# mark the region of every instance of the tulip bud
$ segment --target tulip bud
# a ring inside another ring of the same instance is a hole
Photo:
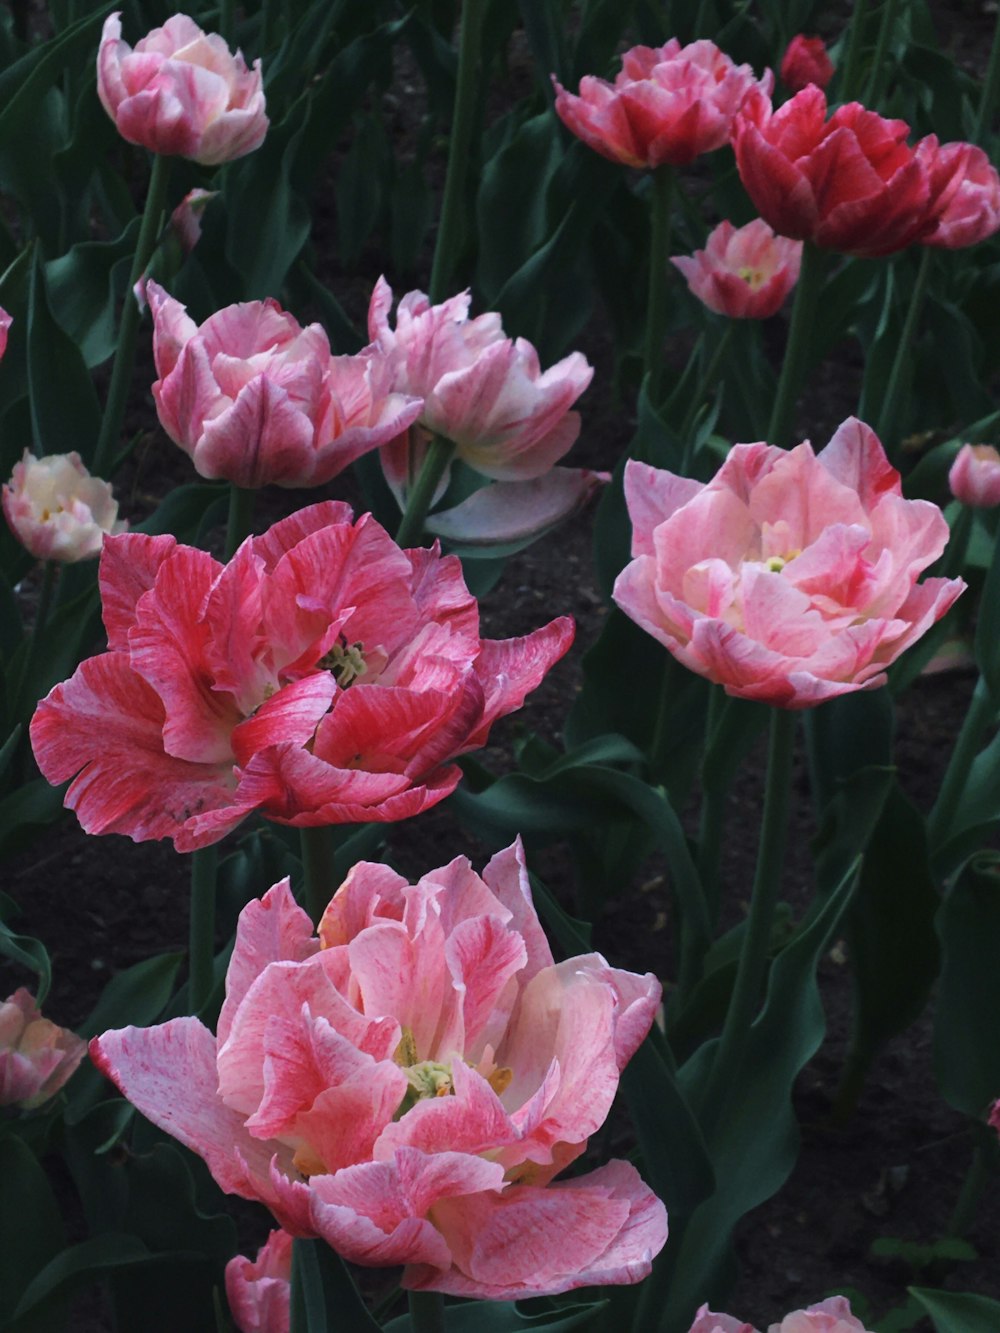
[[[792,38],[781,61],[780,72],[781,81],[794,94],[811,83],[824,90],[833,76],[834,68],[822,39],[798,34]]]
[[[955,498],[965,505],[976,508],[990,508],[1000,504],[1000,454],[995,447],[982,444],[965,444],[959,451],[949,473],[949,486]]]

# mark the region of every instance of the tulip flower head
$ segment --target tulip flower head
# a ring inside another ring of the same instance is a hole
[[[733,144],[741,180],[762,217],[781,235],[809,241],[822,248],[864,257],[884,257],[917,242],[951,244],[970,244],[984,235],[983,196],[992,197],[980,150],[963,141],[941,145],[933,134],[909,147],[909,126],[901,120],[888,120],[854,102],[838,107],[827,120],[827,101],[821,89],[810,84],[775,111],[765,95],[751,92],[733,122]],[[938,231],[951,216],[950,230]]]
[[[271,1232],[253,1262],[239,1254],[230,1260],[225,1269],[226,1294],[232,1316],[240,1333],[289,1333],[293,1237],[281,1229]]]
[[[656,168],[662,165],[685,166],[704,153],[723,147],[728,142],[734,117],[752,88],[768,96],[774,84],[770,70],[758,81],[750,65],[737,65],[711,41],[699,40],[684,46],[675,37],[659,48],[636,46],[622,56],[622,67],[613,84],[592,76],[582,78],[578,96],[566,91],[553,76],[556,112],[569,129],[592,148],[614,161],[637,168]]]
[[[12,316],[0,306],[0,359],[2,359],[6,351],[9,332],[10,327],[13,321]]]
[[[776,235],[763,219],[757,219],[736,230],[729,221],[723,221],[710,233],[704,250],[696,251],[692,257],[672,257],[671,261],[683,275],[692,293],[714,312],[733,318],[764,319],[776,313],[797,281],[801,263],[802,243]]]
[[[689,1333],[758,1333],[751,1325],[730,1315],[711,1311],[706,1303],[699,1308]]]
[[[188,16],[177,13],[130,48],[121,38],[120,11],[106,18],[97,60],[97,89],[102,104],[124,139],[160,154],[185,157],[207,166],[234,160],[258,148],[268,129],[260,60],[248,69],[240,52],[231,53],[221,36],[204,33]]]
[[[24,988],[20,988],[0,1004],[0,1107],[36,1108],[51,1099],[66,1083],[78,1067],[87,1049],[86,1042],[71,1032],[45,1019],[30,993]]]
[[[948,539],[948,524],[935,504],[903,498],[899,475],[890,465],[872,429],[849,418],[818,457],[807,442],[788,452],[762,443],[735,446],[715,477],[707,485],[632,460],[625,469],[625,493],[633,526],[632,561],[619,575],[613,595],[620,608],[690,669],[725,687],[729,694],[798,710],[835,696],[884,684],[886,667],[948,610],[965,586],[961,579],[916,579],[941,554]]]
[[[594,371],[580,352],[573,352],[543,373],[534,347],[527,340],[506,338],[498,314],[491,312],[469,320],[470,293],[466,292],[433,306],[422,292],[410,292],[399,301],[394,329],[388,324],[393,292],[381,277],[373,292],[368,315],[369,338],[391,362],[393,387],[399,392],[424,399],[418,422],[432,434],[443,436],[455,444],[458,457],[476,472],[503,482],[541,478],[569,450],[580,432],[580,416],[569,409],[590,383]]]
[[[196,188],[188,192],[171,213],[170,226],[177,238],[184,254],[189,254],[195,247],[200,239],[202,230],[202,216],[206,208],[219,192]]]
[[[1000,228],[1000,176],[983,151],[977,146],[970,145],[968,160],[958,188],[938,220],[936,227],[923,240],[923,244],[949,249],[960,248],[978,243],[992,235]]]
[[[798,34],[791,39],[782,59],[780,67],[780,78],[785,87],[794,93],[800,91],[811,83],[824,90],[832,79],[834,68],[822,38]]]
[[[351,1262],[372,1266],[404,1265],[403,1287],[502,1300],[562,1292],[584,1285],[639,1282],[667,1237],[665,1210],[631,1165],[620,1160],[562,1182],[555,1177],[580,1155],[611,1109],[621,1071],[650,1028],[662,990],[656,979],[612,968],[596,953],[555,964],[533,906],[520,842],[493,857],[480,878],[462,856],[411,885],[383,864],[358,863],[319,921],[318,937],[284,881],[241,912],[216,1037],[194,1017],[176,1018],[158,1027],[107,1032],[92,1042],[93,1059],[143,1114],[203,1157],[222,1189],[263,1202],[293,1237],[320,1237]]]
[[[150,279],[144,288],[154,319],[154,357],[159,377],[151,388],[163,430],[190,456],[199,474],[209,479],[222,478],[249,490],[272,484],[288,487],[308,487],[326,483],[364,453],[387,442],[407,428],[421,410],[421,398],[391,390],[391,370],[378,348],[369,348],[354,356],[331,356],[327,333],[316,323],[303,328],[272,299],[232,305],[210,316],[200,327],[188,317],[184,307]]]
[[[26,449],[20,462],[15,465],[11,480],[2,487],[2,507],[10,529],[25,548],[38,559],[72,563],[99,556],[105,535],[122,532],[127,524],[117,520],[118,506],[109,483],[90,475],[76,452],[37,458]]]
[[[868,1333],[862,1323],[852,1314],[848,1300],[841,1296],[836,1296],[787,1315],[782,1321],[769,1325],[767,1333]],[[689,1333],[758,1333],[754,1327],[729,1315],[713,1313],[705,1304],[699,1311]]]
[[[522,638],[497,641],[480,638],[478,605],[463,583],[459,561],[434,549],[401,550],[369,514],[355,521],[348,506],[328,501],[299,511],[241,546],[227,566],[169,536],[130,534],[106,542],[99,572],[109,651],[85,661],[40,703],[30,727],[40,770],[52,783],[75,777],[65,799],[88,833],[124,832],[136,841],[170,837],[179,851],[213,844],[253,812],[293,826],[399,820],[435,804],[453,791],[461,774],[451,759],[484,744],[493,722],[518,708],[573,641],[573,621],[563,617]]]
[[[954,497],[963,504],[976,508],[990,508],[1000,505],[1000,452],[993,446],[981,444],[966,444],[959,450],[949,472],[949,486]]]

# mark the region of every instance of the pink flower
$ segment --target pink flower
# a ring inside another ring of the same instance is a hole
[[[797,34],[791,40],[781,61],[780,77],[785,86],[794,93],[811,84],[825,90],[833,75],[834,68],[821,37],[813,37]]]
[[[209,317],[199,328],[187,315],[184,307],[152,280],[145,287],[154,320],[154,356],[159,377],[151,388],[163,429],[192,459],[200,476],[224,479],[249,490],[272,484],[306,488],[328,482],[359,456],[393,438],[415,419],[422,401],[391,390],[389,365],[376,348],[368,348],[356,356],[331,357],[327,335],[318,323],[303,328],[273,300],[229,306]]]
[[[255,1262],[239,1255],[230,1260],[225,1269],[226,1295],[233,1318],[241,1333],[290,1333],[290,1290],[293,1238],[281,1229],[271,1231],[266,1242],[259,1250]]]
[[[959,451],[949,472],[948,481],[952,493],[957,500],[970,507],[989,508],[1000,505],[1000,454],[994,446],[965,444]]]
[[[351,1262],[372,1266],[404,1265],[403,1286],[495,1299],[559,1293],[585,1284],[639,1282],[666,1239],[666,1211],[628,1163],[618,1161],[570,1180],[551,1182],[581,1154],[610,1111],[622,1069],[649,1029],[662,990],[657,979],[611,968],[598,953],[554,963],[532,903],[519,841],[492,859],[480,879],[463,856],[411,885],[382,863],[357,864],[324,913],[316,936],[284,880],[241,912],[216,1038],[194,1017],[107,1033],[92,1042],[93,1059],[145,1116],[203,1157],[223,1190],[264,1202],[293,1237],[319,1236]]]
[[[933,578],[917,584],[918,575],[940,555],[948,539],[948,524],[935,504],[903,499],[899,475],[890,465],[872,429],[850,417],[817,457],[807,442],[789,452],[763,443],[736,445],[708,485],[634,461],[626,465],[625,492],[633,527],[632,561],[619,575],[613,594],[618,605],[688,668],[724,686],[729,694],[798,710],[838,695],[885,684],[885,668],[947,611],[965,585],[962,581]]]
[[[758,1333],[749,1323],[741,1321],[730,1315],[712,1312],[705,1303],[698,1310],[695,1320],[688,1333]]]
[[[827,101],[821,89],[810,84],[775,111],[765,95],[751,92],[733,123],[733,144],[741,180],[760,214],[778,233],[847,254],[871,257],[886,256],[931,236],[947,212],[976,158],[972,145],[962,142],[940,145],[933,134],[910,148],[906,142],[910,127],[903,121],[885,119],[855,102],[841,106],[826,120]]]
[[[989,1125],[1000,1133],[1000,1098],[992,1104],[988,1121]]]
[[[186,255],[192,251],[201,237],[202,227],[202,216],[206,207],[219,192],[196,188],[187,193],[171,214],[170,225],[180,242],[183,251]]]
[[[770,1325],[767,1333],[868,1333],[863,1324],[852,1314],[848,1300],[840,1295],[803,1309],[789,1314],[779,1323]]]
[[[433,307],[423,292],[410,292],[398,302],[395,330],[388,325],[393,293],[383,277],[378,280],[371,299],[368,321],[370,339],[391,359],[394,389],[425,400],[419,422],[433,434],[444,436],[455,444],[459,458],[478,473],[502,481],[540,478],[569,450],[579,434],[580,417],[569,408],[588,386],[594,372],[582,354],[575,351],[543,373],[534,347],[524,339],[511,340],[504,335],[499,315],[491,312],[469,320],[470,293],[465,292]]]
[[[11,479],[2,489],[2,507],[10,529],[26,549],[38,559],[70,563],[98,556],[106,534],[122,532],[127,525],[124,521],[116,522],[118,506],[109,483],[90,475],[76,452],[37,458],[26,449],[20,462],[15,465]]]
[[[122,832],[137,841],[169,837],[182,852],[216,842],[253,812],[293,826],[401,820],[450,795],[461,775],[452,758],[484,744],[493,721],[517,709],[573,641],[573,621],[563,617],[521,639],[480,639],[478,606],[463,582],[459,561],[430,548],[402,551],[368,514],[355,521],[347,505],[327,501],[304,509],[242,545],[227,566],[169,536],[126,535],[106,542],[99,572],[109,651],[85,661],[39,705],[30,727],[40,770],[52,783],[75,777],[65,799],[88,833]]]
[[[130,48],[121,38],[120,11],[106,18],[97,60],[98,95],[123,138],[159,154],[182,156],[208,166],[229,161],[255,150],[264,138],[268,127],[259,59],[249,71],[240,52],[231,53],[220,35],[204,33],[188,16],[177,13]]]
[[[5,355],[7,345],[9,330],[13,321],[12,316],[0,306],[0,360]]]
[[[24,988],[20,988],[0,1005],[0,1107],[17,1106],[25,1110],[38,1107],[54,1096],[72,1076],[86,1053],[87,1043],[73,1033],[44,1018],[30,993]]]
[[[801,260],[802,243],[776,235],[763,219],[757,219],[736,230],[729,221],[723,221],[710,233],[704,250],[696,251],[692,257],[672,257],[671,262],[681,271],[692,293],[714,312],[734,318],[763,319],[775,314],[798,279]]]
[[[701,39],[683,47],[676,37],[659,48],[636,46],[622,56],[622,69],[613,84],[589,75],[581,80],[579,97],[565,90],[554,77],[556,112],[570,130],[596,151],[614,161],[638,168],[655,168],[665,164],[685,167],[701,154],[723,147],[729,140],[733,118],[752,88],[769,95],[774,79],[769,69],[758,82],[750,65],[736,65],[711,41]]]
[[[967,164],[958,189],[940,217],[934,230],[922,240],[924,244],[946,248],[959,248],[975,244],[992,235],[1000,228],[1000,177],[982,149],[970,144]]]

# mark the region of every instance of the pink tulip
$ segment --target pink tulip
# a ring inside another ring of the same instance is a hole
[[[196,188],[187,193],[171,214],[170,225],[178,239],[184,253],[189,254],[197,244],[202,234],[202,216],[207,206],[220,192]]]
[[[253,812],[292,826],[399,820],[435,804],[453,791],[461,775],[451,759],[484,744],[493,721],[517,709],[573,641],[573,621],[563,617],[525,637],[500,641],[480,638],[478,605],[465,586],[458,560],[431,548],[402,551],[368,514],[355,521],[345,504],[328,501],[299,511],[241,546],[227,566],[169,536],[132,534],[107,541],[99,568],[108,651],[85,661],[39,705],[30,727],[35,756],[44,775],[55,784],[75,776],[65,799],[88,833],[122,832],[137,841],[168,837],[184,852],[216,842]]]
[[[965,444],[959,451],[949,472],[948,480],[951,491],[955,498],[967,506],[979,508],[989,508],[1000,505],[1000,453],[994,446]]]
[[[109,483],[90,475],[76,452],[37,458],[26,449],[20,462],[15,465],[11,479],[2,489],[2,507],[10,529],[25,548],[38,559],[72,563],[99,555],[106,534],[122,532],[128,524],[116,521],[118,508]]]
[[[834,68],[822,38],[797,34],[791,40],[781,61],[780,77],[785,87],[794,93],[812,83],[824,90],[832,79]]]
[[[992,235],[1000,228],[1000,177],[981,148],[970,145],[967,164],[958,188],[940,217],[934,230],[922,240],[924,244],[946,248],[959,248],[975,244]]]
[[[266,1242],[259,1250],[255,1262],[239,1255],[230,1260],[225,1269],[226,1294],[232,1316],[240,1333],[290,1333],[290,1290],[293,1238],[281,1229],[270,1232]]]
[[[701,154],[723,147],[729,140],[733,118],[753,87],[769,96],[774,80],[769,69],[758,82],[750,65],[737,65],[711,41],[701,39],[683,47],[676,37],[659,48],[636,46],[622,55],[622,69],[612,84],[590,75],[582,78],[578,97],[564,89],[553,76],[556,112],[570,130],[596,151],[614,161],[637,168],[655,168],[665,164],[685,167]]]
[[[589,1284],[639,1282],[666,1239],[666,1212],[632,1167],[621,1160],[564,1181],[553,1179],[579,1157],[612,1108],[621,1071],[649,1029],[662,991],[656,979],[612,968],[598,953],[554,963],[532,903],[520,842],[493,857],[480,879],[463,856],[411,885],[382,863],[357,864],[322,915],[317,939],[285,880],[241,912],[216,1038],[194,1017],[106,1033],[92,1042],[93,1059],[143,1114],[203,1157],[222,1189],[264,1202],[293,1237],[319,1236],[351,1262],[372,1266],[404,1265],[403,1286],[497,1300],[555,1293]]]
[[[769,1326],[768,1333],[867,1333],[864,1324],[852,1314],[848,1300],[844,1297],[836,1296],[804,1309],[789,1314],[780,1322]]]
[[[625,493],[633,526],[632,561],[619,575],[613,594],[618,605],[688,668],[724,686],[727,693],[794,709],[811,706],[831,697],[884,684],[886,667],[946,612],[965,586],[961,579],[932,578],[918,585],[917,576],[943,552],[949,528],[938,507],[928,502],[904,500],[899,477],[871,428],[853,418],[844,422],[818,457],[807,442],[789,452],[763,443],[736,445],[708,485],[633,461],[626,466]]]
[[[992,1104],[988,1121],[989,1125],[1000,1133],[1000,1098]]]
[[[6,351],[8,338],[9,330],[13,321],[12,316],[0,306],[0,359],[2,359]]]
[[[704,250],[696,251],[692,257],[672,257],[671,261],[682,273],[692,293],[711,310],[731,318],[764,319],[776,313],[797,281],[801,263],[802,243],[779,236],[761,219],[757,219],[736,230],[729,221],[723,221],[710,233]]]
[[[395,330],[388,325],[393,292],[381,277],[373,290],[369,311],[369,337],[392,361],[394,389],[425,400],[419,422],[430,432],[454,442],[458,457],[476,472],[503,482],[541,478],[569,450],[580,432],[580,414],[568,410],[589,384],[594,372],[581,353],[574,352],[543,373],[534,347],[524,339],[511,340],[504,335],[499,315],[491,312],[469,320],[470,293],[465,292],[433,307],[423,292],[410,292],[398,302]]]
[[[145,290],[154,317],[154,356],[159,377],[151,388],[163,429],[192,459],[200,476],[222,478],[248,490],[271,484],[306,488],[326,483],[364,453],[388,441],[407,428],[421,410],[421,399],[392,391],[387,359],[374,347],[353,356],[331,357],[327,335],[318,323],[303,328],[273,300],[229,306],[211,316],[199,327],[186,315],[185,308],[151,280]]]
[[[221,36],[204,33],[188,16],[177,13],[130,48],[121,38],[120,11],[106,18],[97,60],[97,84],[100,101],[125,140],[161,154],[182,156],[208,166],[236,159],[258,148],[268,128],[259,59],[249,71],[240,52],[231,53]]]
[[[695,1320],[688,1333],[757,1333],[753,1326],[730,1315],[712,1312],[705,1303],[698,1310]]]
[[[78,1067],[87,1049],[86,1042],[74,1034],[44,1018],[30,993],[24,988],[20,988],[0,1005],[0,1107],[16,1106],[22,1109],[33,1109],[51,1099],[66,1083]]]

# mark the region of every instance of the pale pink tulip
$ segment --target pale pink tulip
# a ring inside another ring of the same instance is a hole
[[[86,1042],[71,1032],[45,1019],[30,993],[24,988],[20,988],[0,1005],[0,1107],[18,1106],[22,1109],[33,1109],[51,1099],[66,1083],[78,1067],[87,1049]]]
[[[75,777],[65,799],[88,833],[124,832],[137,841],[170,837],[180,851],[215,843],[252,812],[294,826],[397,820],[420,812],[452,793],[461,776],[452,759],[484,744],[494,721],[518,708],[573,641],[573,622],[565,616],[524,637],[500,641],[480,638],[478,607],[463,580],[459,561],[434,549],[401,550],[369,514],[355,521],[345,504],[328,502],[305,508],[242,545],[227,566],[169,536],[129,535],[108,540],[101,558],[100,583],[109,651],[85,661],[39,705],[30,728],[38,766],[52,783]]]
[[[757,1333],[753,1326],[730,1315],[711,1311],[706,1303],[698,1309],[695,1320],[688,1333]]]
[[[543,373],[534,347],[524,339],[511,340],[504,335],[499,315],[491,312],[469,320],[470,297],[468,291],[433,307],[423,292],[410,292],[398,302],[395,330],[388,325],[393,293],[383,278],[378,279],[369,308],[369,336],[392,361],[394,389],[425,400],[419,422],[430,432],[454,442],[458,457],[472,469],[496,480],[510,481],[540,478],[569,450],[579,434],[580,418],[570,407],[590,383],[594,371],[581,353],[574,352]]]
[[[934,230],[922,240],[924,244],[946,248],[959,248],[975,244],[996,233],[1000,226],[1000,176],[981,148],[969,144],[968,160],[958,188],[940,217]]]
[[[226,1294],[232,1316],[240,1333],[290,1333],[290,1289],[293,1238],[281,1229],[271,1232],[266,1242],[259,1250],[255,1262],[239,1255],[230,1260],[225,1269]]]
[[[222,1189],[264,1202],[291,1235],[321,1237],[351,1262],[373,1266],[404,1265],[403,1286],[499,1300],[556,1293],[584,1285],[639,1282],[666,1239],[666,1211],[629,1164],[618,1160],[581,1177],[553,1179],[581,1154],[612,1108],[621,1071],[650,1028],[662,990],[656,979],[612,968],[596,953],[555,964],[534,909],[520,842],[491,859],[480,879],[463,856],[411,885],[382,863],[357,864],[324,913],[316,936],[284,880],[241,913],[216,1038],[195,1018],[177,1018],[158,1027],[108,1032],[91,1043],[94,1060],[143,1114],[203,1157]]]
[[[10,529],[25,548],[38,559],[72,563],[99,556],[105,535],[123,531],[127,524],[117,520],[118,506],[109,483],[90,475],[76,452],[37,458],[26,449],[20,462],[15,465],[11,479],[2,489],[2,507]]]
[[[962,503],[971,507],[988,508],[1000,505],[1000,453],[995,447],[982,444],[966,444],[959,450],[948,475],[949,486],[954,497]]]
[[[120,11],[106,18],[97,60],[97,89],[102,104],[124,139],[160,154],[182,156],[208,166],[229,161],[255,150],[264,138],[268,127],[259,59],[249,71],[240,52],[231,53],[221,36],[204,33],[188,16],[177,13],[130,48],[121,38]]]
[[[870,428],[851,417],[817,457],[807,442],[788,452],[762,443],[736,445],[708,485],[633,461],[626,468],[625,491],[633,526],[632,561],[619,576],[613,593],[618,605],[687,667],[725,687],[727,693],[797,710],[834,696],[886,683],[886,667],[948,610],[965,585],[960,579],[916,579],[943,552],[949,528],[938,507],[928,502],[904,500],[899,477]]]
[[[163,429],[192,459],[200,476],[222,478],[248,490],[271,484],[306,488],[327,482],[364,453],[387,442],[407,428],[421,410],[421,399],[392,391],[390,366],[376,347],[354,356],[332,357],[326,333],[318,323],[303,328],[273,300],[228,306],[197,326],[182,306],[153,281],[146,283],[146,293],[154,319],[154,356],[159,377],[151,388]]]
[[[7,345],[9,330],[13,321],[12,316],[0,306],[0,360],[5,355]]]
[[[697,250],[692,257],[672,257],[671,261],[683,275],[692,293],[714,312],[733,318],[764,319],[776,313],[797,281],[801,264],[802,242],[776,235],[763,219],[757,219],[736,230],[729,221],[723,221],[710,233],[704,250]]]
[[[868,1333],[861,1321],[852,1314],[848,1300],[842,1296],[836,1296],[789,1314],[780,1322],[769,1326],[768,1333]]]
[[[675,37],[659,48],[636,46],[622,55],[622,69],[612,84],[590,75],[582,78],[578,97],[564,89],[553,76],[556,91],[555,110],[570,130],[596,151],[614,161],[637,168],[655,168],[665,164],[685,167],[701,154],[721,148],[728,142],[734,117],[752,88],[769,96],[774,80],[769,69],[758,82],[750,65],[737,65],[711,41],[702,39],[683,46]]]
[[[170,225],[176,235],[185,254],[191,253],[202,235],[202,216],[207,206],[220,192],[196,188],[187,193],[171,214]]]

